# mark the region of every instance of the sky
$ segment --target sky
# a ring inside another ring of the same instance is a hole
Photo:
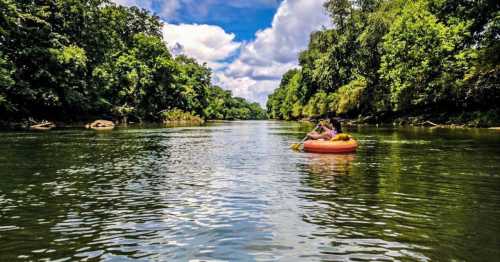
[[[146,9],[159,16],[164,24],[162,30],[166,43],[174,55],[183,54],[196,58],[200,63],[206,63],[213,71],[213,84],[232,91],[234,95],[265,105],[268,95],[279,86],[281,76],[287,71],[292,68],[298,67],[298,53],[307,48],[310,33],[319,29],[330,26],[330,21],[322,6],[325,0],[112,0],[116,3],[125,6],[136,6]]]

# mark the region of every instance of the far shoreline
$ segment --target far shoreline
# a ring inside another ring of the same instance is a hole
[[[393,121],[380,121],[378,122],[364,121],[364,119],[345,119],[341,119],[342,124],[347,128],[366,127],[388,128],[409,127],[435,129],[467,129],[490,130],[500,131],[500,126],[471,126],[463,123],[459,124],[454,123],[448,124],[435,123],[431,121],[427,120],[423,122],[416,122],[402,121],[400,118]],[[120,123],[116,123],[116,129],[139,128],[165,128],[188,127],[192,127],[203,126],[208,124],[229,123],[239,121],[270,121],[314,124],[315,121],[308,119],[289,120],[271,119],[249,119],[245,120],[241,119],[226,120],[216,119],[204,120],[202,123],[198,122],[180,121],[158,122],[130,122],[126,124]],[[41,131],[31,130],[28,120],[19,122],[9,121],[0,121],[0,131],[21,131],[44,132],[48,132],[52,130]],[[51,130],[79,129],[86,130],[92,130],[84,127],[89,122],[79,121],[72,122],[58,121],[54,121],[56,127]]]
[[[237,121],[265,121],[271,119],[245,119],[247,120],[239,119],[226,120],[220,119],[210,120],[196,121],[178,120],[174,121],[140,122],[135,122],[121,123],[118,121],[113,121],[116,125],[116,129],[137,128],[143,127],[146,128],[164,128],[187,127],[191,127],[202,126],[208,124],[221,123],[225,123]],[[16,121],[4,121],[0,120],[0,131],[24,131],[43,132],[47,132],[51,130],[40,131],[41,130],[30,130],[30,126],[34,123],[28,120]],[[55,124],[55,126],[52,130],[73,129],[78,129],[93,130],[85,127],[91,120],[87,121],[48,121]]]

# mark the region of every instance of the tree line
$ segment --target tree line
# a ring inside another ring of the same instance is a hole
[[[63,121],[77,121],[100,117],[124,121],[160,121],[166,111],[177,110],[208,119],[260,119],[266,116],[265,111],[257,104],[248,102],[243,99],[232,97],[231,93],[211,85],[211,69],[193,59],[182,55],[175,57],[169,52],[161,33],[161,20],[143,9],[119,6],[106,0],[0,0],[0,120],[8,121],[29,118]]]
[[[467,122],[473,126],[500,124],[500,3],[495,0],[479,0],[475,1],[457,0],[330,0],[323,4],[333,23],[333,28],[314,32],[311,36],[308,48],[299,55],[300,68],[288,71],[282,78],[279,88],[269,96],[267,107],[270,118],[289,120],[328,113],[351,118],[367,116],[378,121],[410,116],[454,122]]]

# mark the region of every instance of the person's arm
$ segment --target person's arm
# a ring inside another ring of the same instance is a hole
[[[327,132],[332,132],[330,131],[332,130],[327,127],[323,125],[321,126],[323,130],[323,131],[329,133]]]

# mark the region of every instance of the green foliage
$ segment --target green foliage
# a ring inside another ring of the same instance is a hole
[[[424,1],[408,3],[391,27],[389,33],[385,36],[383,45],[384,51],[380,68],[382,78],[390,86],[391,100],[395,110],[406,110],[414,108],[422,108],[437,104],[447,99],[451,91],[447,81],[454,81],[447,74],[452,69],[454,61],[453,52],[463,38],[466,26],[463,22],[450,28],[438,22],[437,18],[427,10]]]
[[[348,22],[349,17],[352,13],[353,9],[350,1],[348,0],[331,0],[326,2],[325,2],[324,6],[330,14],[333,21],[339,28],[340,31],[344,31],[346,23]]]
[[[339,115],[355,115],[360,112],[361,105],[364,101],[363,100],[363,95],[367,85],[366,79],[357,79],[352,81],[348,84],[341,87],[335,92],[331,104],[330,108]]]
[[[208,105],[205,110],[204,113],[208,119],[233,120],[261,120],[267,118],[267,114],[258,103],[250,103],[241,98],[233,97],[230,91],[223,90],[222,88],[215,86],[208,89]]]
[[[282,79],[280,86],[269,98],[267,103],[268,113],[272,118],[278,118],[288,120],[299,117],[301,114],[301,105],[299,99],[302,94],[300,84],[302,76],[299,70],[294,69],[287,72]]]
[[[0,50],[0,112],[5,111],[10,111],[12,108],[12,106],[7,99],[6,95],[9,89],[13,86],[14,82],[12,78],[13,71],[10,66],[9,64],[4,58]]]
[[[324,114],[330,111],[329,105],[331,104],[332,97],[328,95],[325,91],[319,91],[311,98],[307,104],[304,109],[304,113],[306,116],[310,116]]]
[[[406,0],[328,0],[324,5],[335,27],[312,33],[308,48],[299,55],[300,70],[294,70],[285,74],[279,88],[269,96],[267,105],[269,117],[279,119],[294,119],[328,113],[353,117],[363,115],[399,116],[404,115],[452,115],[446,113],[499,111],[500,89],[499,81],[500,47],[500,5],[498,1]]]
[[[173,109],[162,113],[162,116],[163,122],[168,124],[171,123],[186,123],[201,124],[204,122],[202,118],[198,116],[196,116],[188,112],[185,112],[179,109]]]
[[[231,118],[263,118],[262,109],[257,105],[229,96],[223,100],[240,102],[224,102],[223,109],[218,109],[214,115],[206,115],[209,104],[211,84],[211,71],[193,59],[184,56],[172,57],[162,37],[160,20],[146,11],[134,7],[128,8],[116,5],[107,0],[71,0],[25,1],[0,0],[0,118],[8,120],[30,117],[72,121],[98,117],[112,117],[118,120],[153,121],[163,120],[163,112],[176,109],[198,117],[226,118],[225,110],[232,110]]]
[[[53,49],[50,50],[52,53],[56,58],[58,63],[68,66],[82,67],[82,68],[86,66],[87,61],[86,52],[81,48],[77,46],[73,45],[69,46],[64,46],[61,50]]]

